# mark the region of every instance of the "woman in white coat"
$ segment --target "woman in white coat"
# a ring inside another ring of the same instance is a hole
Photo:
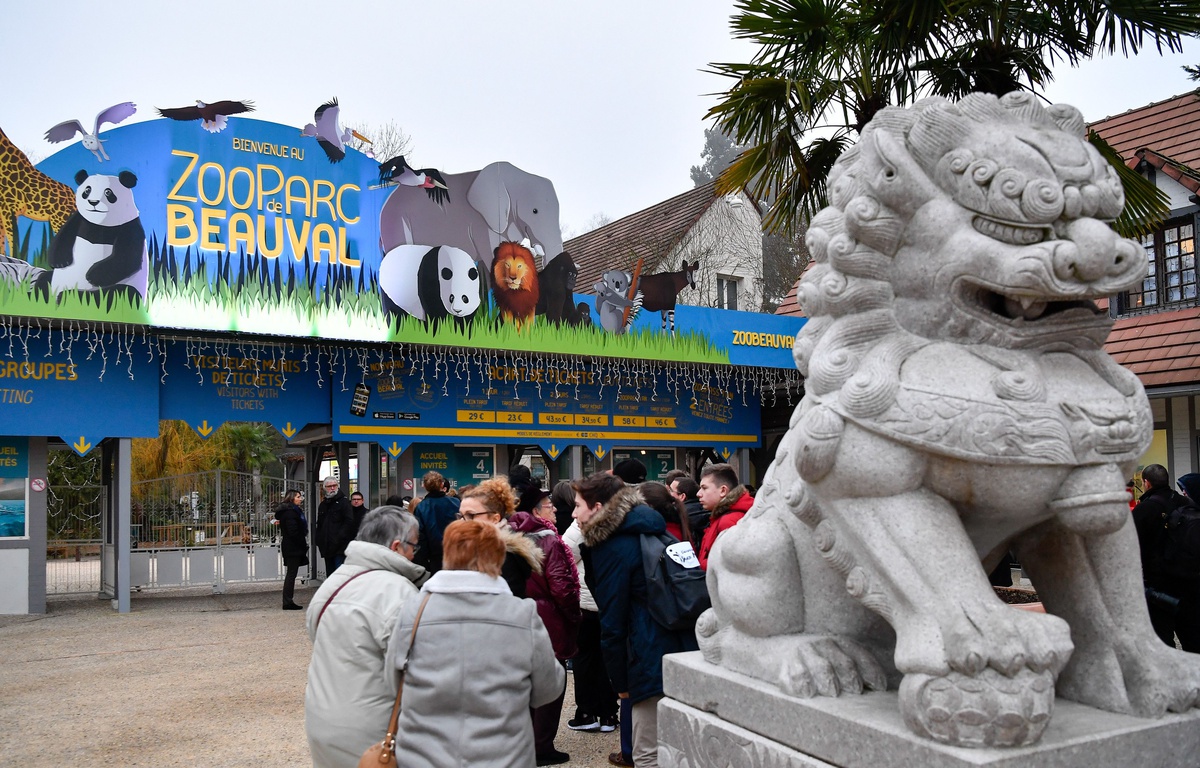
[[[398,675],[404,668],[403,699],[397,738],[398,763],[415,768],[444,768],[448,766],[473,766],[477,768],[533,768],[536,760],[530,709],[554,701],[564,689],[565,673],[557,660],[534,601],[515,598],[500,574],[505,557],[505,545],[494,525],[462,519],[446,527],[443,542],[443,568],[422,587],[422,593],[430,595],[411,646],[412,624],[421,600],[406,602],[388,652],[388,669]]]
[[[305,697],[305,725],[313,763],[318,768],[355,768],[364,750],[384,736],[397,690],[385,674],[385,654],[403,606],[417,599],[419,586],[429,577],[424,567],[412,563],[419,534],[415,516],[394,506],[383,506],[365,515],[356,538],[347,545],[345,563],[326,579],[313,598],[307,612],[307,629],[313,645]]]

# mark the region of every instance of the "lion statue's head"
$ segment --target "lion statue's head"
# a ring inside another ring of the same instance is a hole
[[[810,318],[798,339],[794,354],[811,392],[829,392],[842,386],[855,372],[863,351],[891,334],[1015,349],[1060,342],[1099,350],[1112,324],[1108,314],[1092,301],[1132,287],[1144,276],[1145,256],[1137,242],[1119,237],[1110,225],[1124,207],[1123,190],[1114,168],[1085,140],[1086,126],[1079,111],[1066,105],[1041,106],[1030,93],[1017,92],[1001,97],[974,93],[957,102],[928,98],[909,108],[886,108],[873,119],[858,143],[836,162],[829,179],[831,205],[814,217],[806,238],[815,263],[800,283],[797,299]]]

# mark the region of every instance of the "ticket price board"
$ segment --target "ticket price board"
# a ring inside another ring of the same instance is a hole
[[[395,457],[413,442],[538,444],[553,458],[570,445],[584,445],[600,460],[616,445],[635,447],[694,446],[748,447],[759,443],[759,403],[707,377],[672,378],[665,374],[600,373],[600,369],[566,370],[532,360],[528,365],[485,365],[470,363],[452,371],[431,362],[396,360],[371,366],[360,382],[333,389],[333,431],[337,440],[377,441]]]

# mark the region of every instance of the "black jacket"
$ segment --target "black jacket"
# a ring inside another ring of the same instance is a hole
[[[281,540],[281,553],[286,566],[308,564],[307,521],[300,507],[289,503],[282,503],[275,509],[274,518],[279,521],[279,529]]]
[[[641,551],[641,534],[664,534],[665,523],[661,515],[645,504],[637,489],[627,487],[621,490],[581,528],[586,546],[582,549],[586,580],[599,608],[603,657],[614,691],[628,693],[633,704],[663,693],[662,658],[665,654],[698,649],[693,631],[668,631],[652,618],[646,605],[646,583]]]
[[[1184,497],[1167,486],[1147,490],[1132,512],[1140,548],[1144,581],[1146,585],[1161,589],[1167,586],[1162,558],[1165,547],[1165,527],[1167,516],[1172,510],[1187,502]]]
[[[323,557],[329,558],[344,556],[346,548],[357,534],[353,509],[346,495],[340,489],[335,495],[322,501],[318,508],[315,542]]]

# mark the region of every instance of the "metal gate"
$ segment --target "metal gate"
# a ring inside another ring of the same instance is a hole
[[[101,589],[102,530],[107,504],[107,487],[98,485],[78,486],[50,486],[47,490],[47,524],[46,591],[48,596],[75,594],[98,593]]]
[[[280,580],[283,574],[277,527],[272,524],[274,508],[287,490],[306,491],[304,482],[222,470],[143,481],[133,485],[131,504],[131,535],[130,586],[135,589],[175,586],[211,585],[220,593],[228,583]],[[309,578],[308,571],[301,569],[301,578]]]

